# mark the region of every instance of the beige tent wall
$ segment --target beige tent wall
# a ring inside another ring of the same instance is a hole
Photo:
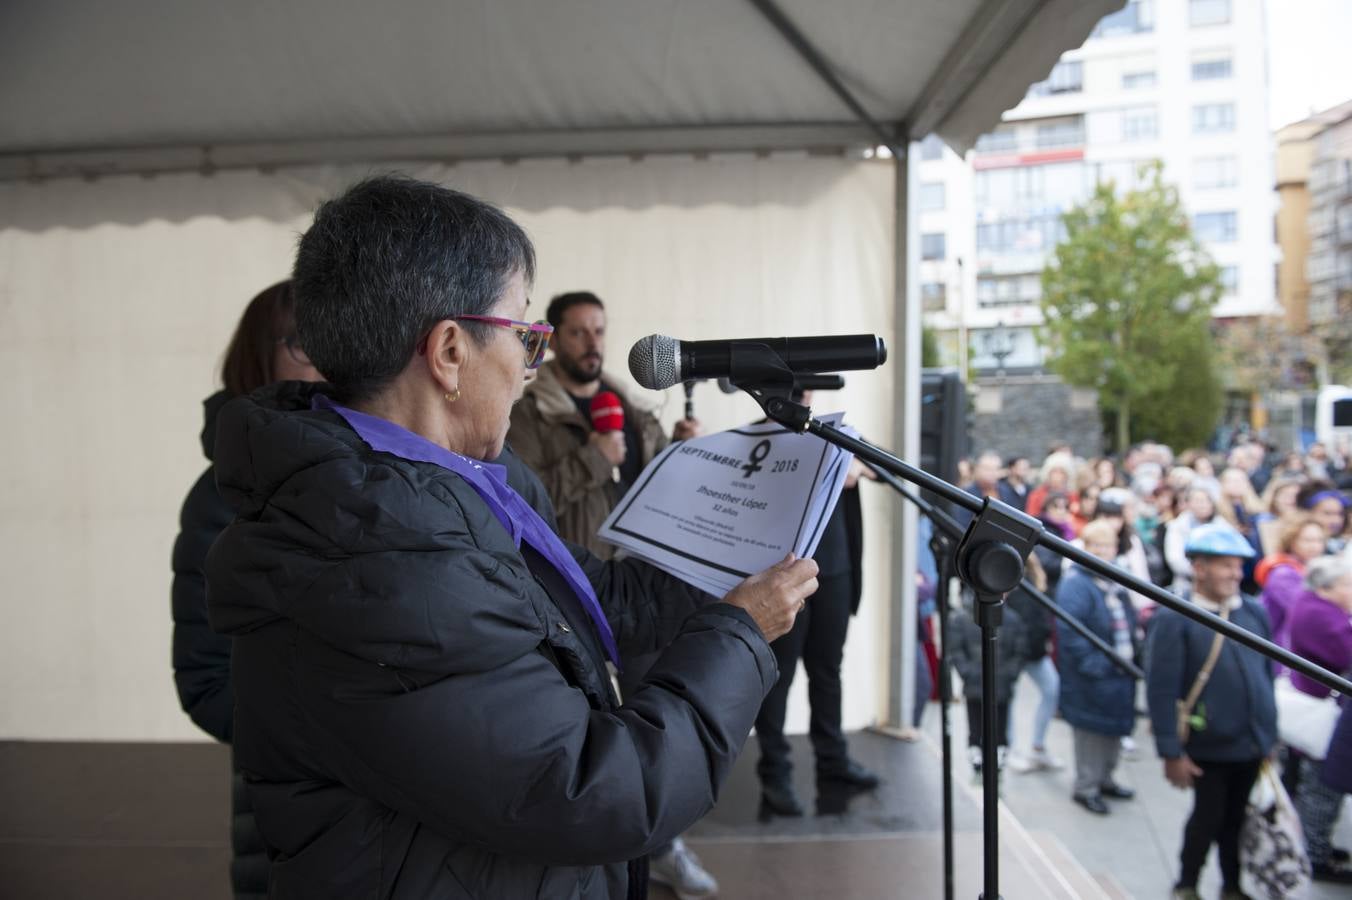
[[[372,169],[347,167],[0,185],[0,403],[7,425],[0,447],[0,606],[6,626],[0,634],[0,739],[170,740],[203,737],[179,709],[170,674],[169,559],[182,497],[202,468],[200,401],[214,389],[218,360],[243,306],[254,293],[287,273],[295,241],[318,201]],[[628,380],[624,360],[632,340],[655,331],[686,339],[811,333],[892,332],[892,167],[835,159],[733,157],[400,167],[498,202],[527,227],[539,248],[538,311],[558,291],[587,288],[607,299],[611,328],[608,369]],[[852,627],[845,662],[845,725],[856,728],[885,717],[891,499],[872,487],[865,496],[867,581],[863,611]],[[892,432],[892,377],[885,372],[852,376],[847,391],[817,409],[847,408],[855,425],[884,441]],[[758,415],[750,399],[699,386],[696,411],[711,429],[733,426]],[[789,729],[806,730],[806,705],[801,673],[791,698]],[[654,397],[668,425],[680,416],[683,397],[677,389]]]

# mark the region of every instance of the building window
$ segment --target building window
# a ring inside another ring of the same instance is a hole
[[[1084,164],[1078,160],[1026,166],[1011,166],[977,170],[973,180],[974,200],[980,217],[990,210],[1008,216],[1017,215],[1021,212],[1042,213],[1052,208],[1060,210],[1069,208],[1083,201],[1092,188]]]
[[[1012,127],[1000,127],[979,137],[975,145],[976,152],[1009,152],[1017,149],[1017,133]]]
[[[1153,31],[1154,25],[1154,0],[1130,0],[1124,8],[1101,19],[1090,37],[1111,37]]]
[[[942,282],[926,282],[921,284],[922,312],[940,312],[946,310],[946,285]]]
[[[944,210],[945,206],[945,184],[941,182],[921,183],[919,189],[919,210],[924,211]]]
[[[1028,96],[1045,96],[1058,94],[1077,93],[1083,90],[1083,63],[1079,61],[1060,61],[1052,68],[1047,78],[1030,86]]]
[[[946,259],[946,233],[939,232],[937,233],[925,233],[921,235],[921,259],[929,261],[940,261]]]
[[[931,161],[941,159],[943,154],[943,144],[940,138],[934,134],[929,134],[920,143],[920,158],[924,161]]]
[[[978,255],[1043,255],[1052,249],[1065,235],[1065,229],[1059,212],[1022,218],[1012,218],[977,224],[976,247]]]
[[[1095,179],[1098,184],[1114,183],[1119,193],[1140,188],[1147,182],[1141,176],[1146,167],[1157,160],[1135,159],[1133,160],[1118,160],[1106,161],[1095,164]]]
[[[1085,142],[1083,117],[1076,117],[1046,122],[1038,124],[1036,130],[1036,148],[1053,148],[1057,147],[1081,145]]]
[[[1195,189],[1203,190],[1229,188],[1236,186],[1238,182],[1238,159],[1233,156],[1198,157],[1193,164],[1193,185]]]
[[[1233,265],[1220,266],[1220,283],[1224,294],[1229,295],[1236,293],[1238,284],[1238,273],[1237,266]]]
[[[977,282],[977,294],[978,306],[982,308],[994,308],[1037,304],[1041,297],[1041,277],[1037,274],[1020,274],[1022,275],[979,276]]]
[[[1123,73],[1122,78],[1122,88],[1126,90],[1134,90],[1152,88],[1156,83],[1156,73],[1153,69],[1140,71]]]
[[[1233,210],[1223,212],[1199,213],[1194,216],[1193,223],[1193,230],[1196,237],[1203,242],[1214,243],[1234,242],[1237,238],[1237,214]]]
[[[1335,218],[1335,226],[1334,230],[1336,239],[1339,244],[1352,244],[1352,205],[1344,204],[1338,208],[1334,214]]]
[[[1191,68],[1191,77],[1193,81],[1220,80],[1232,77],[1232,57],[1227,53],[1225,54],[1209,54],[1192,59]]]
[[[1230,0],[1189,0],[1189,24],[1194,27],[1208,26],[1225,24],[1229,22],[1231,17]]]
[[[1235,108],[1233,103],[1195,105],[1193,109],[1193,134],[1215,134],[1232,132],[1235,128]]]
[[[1140,107],[1123,110],[1121,114],[1121,135],[1123,141],[1139,141],[1152,140],[1158,137],[1158,116],[1154,107]]]

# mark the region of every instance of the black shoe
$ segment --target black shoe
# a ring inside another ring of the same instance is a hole
[[[1347,863],[1352,860],[1352,853],[1343,848],[1333,847],[1330,852],[1330,860],[1336,863]]]
[[[1128,800],[1133,799],[1136,793],[1134,790],[1120,785],[1114,782],[1110,782],[1100,787],[1100,795],[1111,799],[1124,800]]]
[[[1352,884],[1352,868],[1330,860],[1329,862],[1312,865],[1312,876],[1314,880],[1336,883]]]
[[[837,782],[858,790],[872,790],[880,784],[879,776],[856,761],[847,759],[843,766],[831,769],[818,771],[817,776],[819,781]]]
[[[1072,800],[1091,812],[1100,815],[1106,815],[1110,813],[1110,809],[1104,800],[1099,795],[1074,795]]]
[[[804,809],[791,784],[786,781],[762,782],[762,804],[765,809],[777,815],[787,817],[798,817],[804,815]]]

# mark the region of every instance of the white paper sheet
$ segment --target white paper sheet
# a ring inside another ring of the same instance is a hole
[[[800,557],[812,555],[838,499],[853,455],[815,436],[791,432],[774,422],[746,426],[671,445],[653,459],[603,524],[598,536],[720,598],[745,578],[776,563],[791,551]],[[839,425],[842,412],[820,417],[823,422]]]

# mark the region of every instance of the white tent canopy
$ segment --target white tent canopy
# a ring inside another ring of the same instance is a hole
[[[906,141],[934,131],[961,152],[1046,72],[1064,50],[1082,42],[1097,20],[1123,0],[773,0],[402,0],[389,4],[305,0],[214,3],[173,0],[9,0],[0,6],[0,178],[231,167],[370,159],[425,159],[829,147]],[[828,83],[833,77],[857,107]]]

